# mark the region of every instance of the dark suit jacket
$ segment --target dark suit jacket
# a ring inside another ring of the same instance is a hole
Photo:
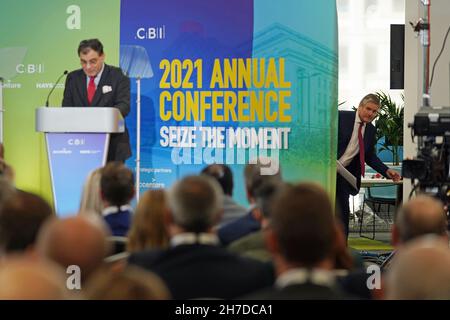
[[[213,298],[232,299],[271,285],[274,279],[272,266],[254,260],[243,258],[228,252],[219,246],[197,244],[176,246],[165,250],[146,251],[133,254],[129,257],[129,263],[134,264],[154,272],[164,280],[175,299]]]
[[[105,216],[104,215],[104,219],[108,225],[111,231],[112,236],[117,236],[126,237],[130,227],[132,218],[132,214],[130,211],[126,210],[122,211],[120,210],[116,212]]]
[[[387,178],[386,172],[389,168],[376,156],[375,146],[376,142],[375,138],[376,130],[374,126],[370,123],[366,125],[364,136],[365,160],[366,163],[375,170]],[[339,119],[338,142],[337,159],[339,159],[344,153],[350,141],[352,135],[356,113],[353,111],[339,111]],[[359,152],[346,168],[350,172],[357,178],[357,182],[358,190],[356,190],[344,179],[339,179],[341,182],[339,188],[345,188],[348,193],[354,195],[358,194],[361,183],[361,169],[359,161]]]
[[[218,229],[217,234],[222,245],[227,247],[231,243],[253,232],[260,230],[261,228],[260,222],[255,219],[251,210],[246,215],[229,223]]]
[[[121,69],[111,66],[105,64],[104,69],[92,102],[91,106],[102,107],[115,107],[119,109],[124,119],[130,111],[130,81],[128,77],[124,75]],[[86,76],[82,69],[78,69],[68,74],[65,85],[64,96],[62,103],[62,107],[76,107],[89,106],[87,98],[87,81]],[[108,155],[108,161],[118,160],[119,161],[124,161],[131,156],[131,150],[128,131],[126,127],[124,133],[111,134]],[[112,91],[103,94],[102,86],[110,86]]]

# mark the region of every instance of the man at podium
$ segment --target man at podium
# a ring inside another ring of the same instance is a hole
[[[78,54],[82,68],[71,72],[67,75],[62,106],[111,107],[118,108],[125,119],[130,110],[130,81],[128,77],[124,75],[121,69],[104,63],[105,56],[102,43],[97,39],[90,39],[81,41],[78,47]],[[131,156],[131,150],[128,131],[125,125],[125,131],[122,133],[115,133],[111,134],[107,161],[119,161],[123,162]]]

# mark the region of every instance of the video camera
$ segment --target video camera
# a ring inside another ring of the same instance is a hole
[[[413,191],[420,190],[421,192],[435,196],[441,199],[446,205],[450,204],[450,107],[422,107],[414,117],[414,123],[409,125],[412,129],[412,137],[418,137],[418,148],[417,157],[411,160],[403,160],[402,176],[419,182],[415,184]]]

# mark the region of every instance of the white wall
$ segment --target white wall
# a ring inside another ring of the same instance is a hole
[[[362,97],[371,92],[383,91],[390,94],[397,103],[402,103],[400,95],[404,90],[390,90],[390,24],[403,24],[405,19],[405,0],[337,0],[339,36],[339,103],[345,103],[339,108],[350,110],[354,106],[358,106]]]
[[[417,153],[417,145],[411,141],[411,131],[406,125],[413,121],[414,115],[417,111],[421,103],[423,71],[422,70],[422,47],[420,41],[416,36],[409,24],[409,20],[415,22],[422,16],[423,8],[420,0],[407,0],[405,6],[405,105],[404,148],[404,157],[414,157]],[[430,77],[432,65],[442,46],[443,39],[450,24],[450,0],[431,0],[431,40],[430,63]],[[450,106],[450,85],[449,81],[450,73],[450,39],[447,39],[446,47],[436,67],[435,73],[431,90],[432,101],[432,105],[439,106]],[[405,179],[403,198],[406,200],[411,190],[410,179]]]

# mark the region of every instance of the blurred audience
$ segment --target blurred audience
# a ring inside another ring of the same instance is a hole
[[[103,210],[103,202],[101,196],[100,183],[102,168],[97,168],[90,173],[86,179],[83,189],[82,194],[79,213],[84,214],[96,214],[100,216]]]
[[[7,163],[4,158],[4,147],[2,143],[0,143],[0,177],[2,177],[4,178],[11,183],[14,183],[15,174],[13,168],[9,165]]]
[[[385,279],[385,285],[386,299],[392,299],[428,300],[433,299],[446,300],[450,300],[450,254],[448,242],[437,236],[429,235],[411,240],[399,249],[394,259]]]
[[[128,236],[128,240],[127,251],[131,252],[142,251],[146,249],[161,248],[167,248],[169,241],[169,237],[164,224],[164,214],[167,209],[167,202],[165,192],[164,190],[147,190],[140,198],[134,214],[131,227]]]
[[[0,300],[60,300],[70,298],[69,292],[66,288],[66,279],[64,271],[54,264],[48,261],[31,259],[24,257],[13,257],[5,260],[0,264]]]
[[[132,171],[120,162],[109,162],[102,170],[100,183],[101,195],[103,202],[103,208],[102,215],[110,228],[113,236],[120,236],[124,237],[128,232],[131,224],[132,210],[130,203],[133,198],[135,193],[134,178]]]
[[[16,190],[11,182],[7,179],[1,176],[0,177],[0,208],[6,200],[12,195],[16,192]]]
[[[333,270],[335,262],[335,255],[333,245],[336,239],[336,232],[334,218],[334,210],[328,195],[319,185],[308,183],[301,183],[294,186],[287,186],[275,198],[272,205],[271,225],[267,232],[267,245],[272,254],[277,274],[275,286],[266,289],[255,293],[247,297],[253,299],[341,299],[346,297],[336,284]]]
[[[392,231],[392,241],[395,247],[405,243],[420,236],[428,234],[433,234],[441,237],[448,241],[447,224],[447,218],[443,203],[437,199],[427,195],[420,195],[405,203],[398,212],[396,218]]]
[[[245,216],[234,221],[218,229],[218,236],[222,245],[227,246],[234,241],[253,232],[260,230],[261,226],[260,222],[260,212],[254,208],[256,208],[256,202],[255,191],[262,185],[269,182],[278,183],[276,182],[281,182],[281,169],[275,175],[262,175],[261,172],[264,167],[260,162],[253,164],[246,164],[244,171],[244,177],[245,181],[247,198],[250,205],[249,211]]]
[[[233,179],[233,175],[230,167],[224,164],[213,164],[204,168],[201,172],[201,174],[204,174],[214,178],[220,185],[224,194],[223,199],[223,212],[222,217],[219,223],[218,222],[218,227],[222,226],[244,216],[247,212],[246,208],[236,203],[232,198],[234,185]]]
[[[53,216],[53,211],[49,204],[42,198],[34,194],[18,190],[11,193],[0,208],[0,249],[3,254],[19,253],[28,252],[33,252],[37,236],[40,229],[46,220]]]
[[[83,291],[85,298],[92,300],[165,300],[170,299],[170,294],[167,288],[161,279],[153,273],[144,270],[135,266],[129,266],[122,271],[115,271],[110,269],[98,271],[86,285],[86,289]]]
[[[206,176],[189,176],[175,183],[168,193],[168,201],[169,209],[165,218],[170,237],[170,248],[165,250],[152,250],[131,254],[129,262],[157,273],[166,283],[174,299],[215,298],[230,299],[242,295],[271,284],[273,280],[271,267],[257,261],[237,256],[220,247],[218,239],[212,228],[219,221],[223,201],[221,188],[216,181]]]
[[[37,250],[40,256],[46,258],[55,262],[65,269],[71,265],[77,265],[81,270],[81,282],[85,282],[93,272],[103,264],[103,259],[109,254],[110,250],[106,238],[108,234],[106,227],[100,218],[90,218],[79,216],[62,219],[52,219],[45,224],[39,234],[37,244]]]
[[[229,251],[265,262],[271,261],[272,257],[265,244],[264,235],[265,231],[270,223],[270,218],[271,204],[277,192],[279,192],[284,186],[284,184],[280,182],[265,182],[255,190],[255,206],[254,210],[258,213],[254,216],[259,222],[261,226],[260,230],[251,233],[231,243],[228,247]]]
[[[395,249],[382,265],[383,271],[389,268],[397,249],[406,243],[421,236],[429,234],[439,236],[448,242],[449,240],[447,229],[447,220],[446,211],[442,202],[436,198],[426,195],[419,195],[403,204],[396,214],[395,222],[392,228],[392,243]]]

